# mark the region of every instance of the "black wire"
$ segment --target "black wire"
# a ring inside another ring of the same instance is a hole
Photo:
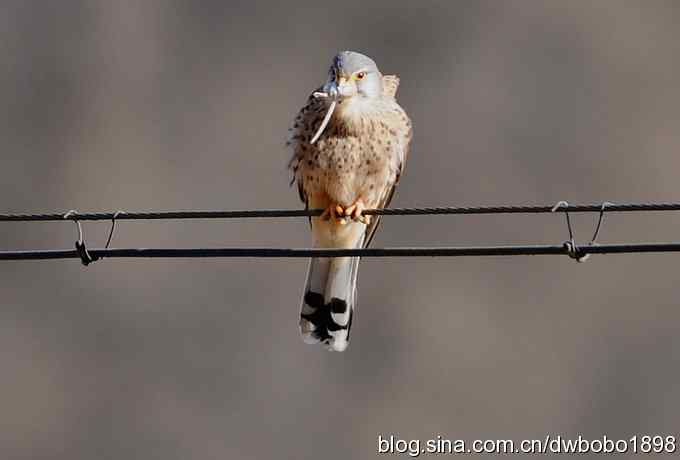
[[[275,248],[159,248],[90,249],[90,254],[96,258],[211,258],[220,257],[243,258],[297,258],[320,257],[446,257],[469,256],[507,256],[530,255],[571,255],[567,243],[562,245],[494,246],[470,247],[406,247],[350,249],[317,249],[301,248],[297,249]],[[583,246],[578,249],[584,254],[610,254],[680,252],[680,242],[650,243]],[[0,251],[0,260],[33,260],[81,258],[76,250],[30,250],[28,251]]]
[[[102,220],[141,220],[178,219],[205,219],[250,218],[300,217],[318,216],[324,211],[319,209],[305,210],[293,210],[271,209],[265,210],[225,211],[217,210],[191,211],[137,212],[123,212],[71,213],[65,220],[93,221]],[[602,204],[589,204],[565,205],[554,210],[554,205],[487,206],[467,207],[430,207],[408,208],[369,209],[362,212],[367,215],[444,215],[467,214],[530,214],[560,212],[581,213],[602,211]],[[605,212],[668,211],[680,211],[680,203],[629,203],[625,204],[607,204]],[[66,213],[9,214],[0,214],[0,221],[12,221],[16,222],[35,221],[63,221]]]
[[[435,257],[472,256],[557,255],[567,255],[580,261],[590,254],[680,252],[680,242],[607,245],[595,245],[594,241],[599,232],[606,206],[606,212],[657,211],[680,211],[680,203],[639,203],[617,204],[610,203],[571,205],[565,202],[554,205],[400,208],[364,210],[365,215],[411,215],[549,213],[560,212],[566,213],[571,239],[562,245],[501,246],[471,247],[425,247],[338,249],[241,248],[115,249],[108,249],[117,220],[198,219],[226,218],[297,217],[319,216],[324,210],[307,210],[185,211],[149,212],[79,213],[72,211],[64,213],[24,214],[0,214],[0,221],[83,221],[112,220],[112,225],[105,249],[88,250],[93,260],[104,258],[192,258],[225,257],[304,258],[313,257]],[[600,216],[591,245],[576,248],[569,220],[569,212],[599,212]],[[81,258],[82,254],[75,250],[28,250],[24,251],[0,251],[0,260],[31,260]]]

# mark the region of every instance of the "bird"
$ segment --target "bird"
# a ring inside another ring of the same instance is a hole
[[[309,218],[314,248],[364,248],[370,244],[380,221],[380,216],[362,214],[365,209],[385,208],[390,203],[403,171],[412,139],[412,121],[395,99],[400,79],[395,75],[383,75],[372,58],[355,51],[340,51],[333,59],[325,83],[310,94],[305,104],[297,114],[290,129],[287,144],[293,151],[289,166],[292,176],[291,184],[296,183],[300,198],[306,209],[324,209],[323,214]],[[299,325],[304,342],[323,345],[330,351],[343,351],[347,348],[357,297],[358,257],[317,257],[310,260],[301,303]]]

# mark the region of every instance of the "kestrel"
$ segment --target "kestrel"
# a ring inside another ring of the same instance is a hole
[[[334,57],[326,83],[312,94],[293,122],[288,143],[294,153],[289,165],[298,187],[300,197],[307,209],[325,209],[324,215],[310,219],[314,248],[360,248],[369,246],[379,222],[379,216],[362,215],[363,209],[382,208],[389,204],[407,158],[412,132],[410,119],[395,99],[399,78],[394,75],[382,75],[372,58],[356,52],[342,51]],[[310,263],[300,312],[300,328],[305,343],[323,343],[329,350],[342,351],[347,347],[356,299],[356,288],[359,257],[313,258]]]

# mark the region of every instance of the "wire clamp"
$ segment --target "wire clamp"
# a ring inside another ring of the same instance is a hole
[[[112,222],[107,240],[104,249],[109,249],[110,244],[115,231],[116,227],[117,218],[122,214],[125,214],[125,212],[118,210],[113,215],[111,221]]]
[[[551,210],[551,212],[555,212],[562,207],[564,208],[569,235],[569,240],[564,243],[565,250],[568,256],[580,263],[586,261],[591,255],[586,253],[577,245],[575,241],[568,211],[569,205],[568,201],[559,201]],[[604,201],[601,206],[598,221],[594,232],[590,242],[589,241],[588,246],[596,246],[597,242],[596,241],[604,221],[604,214],[607,206],[612,206],[616,204],[610,202]]]
[[[585,261],[589,256],[577,245],[575,241],[568,210],[570,204],[566,201],[559,201],[551,210],[551,212],[555,212],[559,209],[563,207],[565,208],[565,213],[568,231],[569,233],[569,240],[566,241],[563,246],[567,255],[573,259],[580,263]]]
[[[78,239],[75,243],[75,248],[77,253],[81,260],[82,266],[87,266],[91,263],[99,260],[99,257],[90,254],[87,248],[84,240],[82,227],[80,222],[77,217],[77,211],[71,210],[65,214],[64,214],[63,218],[67,220],[73,220],[76,224],[78,231]]]

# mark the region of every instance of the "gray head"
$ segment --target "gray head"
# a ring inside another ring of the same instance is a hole
[[[332,97],[336,97],[342,99],[350,98],[355,96],[372,99],[381,97],[383,89],[382,84],[382,75],[374,61],[369,57],[357,52],[349,51],[342,51],[335,56],[329,71],[329,77],[324,87],[324,91]]]
[[[328,110],[317,131],[310,141],[311,145],[317,141],[328,124],[337,105],[340,116],[347,120],[355,119],[380,106],[379,102],[383,95],[383,78],[374,61],[370,58],[360,53],[349,51],[343,51],[336,55],[329,70],[329,77],[323,88],[323,92],[315,92],[314,97],[326,98],[329,102]]]

